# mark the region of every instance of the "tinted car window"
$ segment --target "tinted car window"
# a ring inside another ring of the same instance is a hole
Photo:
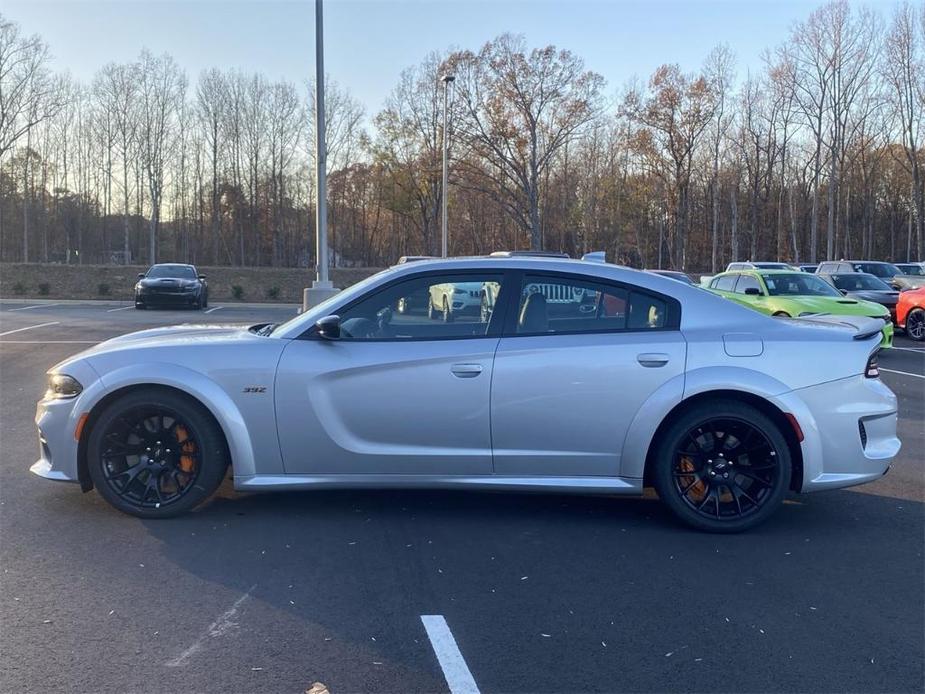
[[[925,268],[918,265],[912,264],[902,264],[897,266],[904,274],[917,276],[921,276],[925,275]]]
[[[197,279],[196,271],[192,267],[185,265],[155,265],[150,268],[146,274],[147,278],[167,278],[190,279]]]
[[[732,291],[735,285],[738,275],[725,275],[715,279],[711,284],[711,288],[717,289],[723,291]]]
[[[866,273],[849,273],[841,275],[832,275],[831,278],[834,285],[838,290],[853,291],[873,290],[876,291],[893,291],[890,286],[878,278]]]
[[[805,273],[794,272],[796,273],[766,274],[762,275],[765,285],[770,296],[828,296],[839,297],[842,295],[837,290],[819,277]]]
[[[348,340],[383,339],[437,339],[477,337],[486,335],[501,288],[501,275],[487,274],[431,275],[416,278],[392,285],[359,300],[341,312],[341,338]]]
[[[667,306],[664,300],[642,291],[576,279],[526,275],[523,281],[517,315],[516,332],[522,334],[593,332],[604,332],[620,330],[643,330],[667,327]]]
[[[894,265],[887,263],[875,262],[877,263],[855,263],[853,267],[855,271],[869,273],[881,278],[893,278],[894,276],[903,274],[901,270]]]
[[[740,277],[735,287],[735,293],[741,294],[745,294],[747,288],[755,289],[762,293],[760,284],[755,276],[742,274]]]

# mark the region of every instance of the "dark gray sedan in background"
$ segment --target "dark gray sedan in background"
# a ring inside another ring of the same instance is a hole
[[[828,274],[820,273],[819,276],[847,296],[857,299],[879,303],[889,309],[893,322],[896,322],[896,307],[900,293],[880,278],[868,273],[857,272],[842,274]]]
[[[159,305],[200,309],[206,308],[208,304],[208,288],[205,275],[199,275],[194,265],[170,263],[152,265],[146,273],[139,273],[137,282],[134,288],[135,309],[145,309],[151,306]]]

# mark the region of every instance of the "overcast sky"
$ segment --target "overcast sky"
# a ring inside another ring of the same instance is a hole
[[[820,3],[807,0],[648,0],[558,0],[429,0],[325,0],[325,70],[364,103],[369,114],[377,112],[402,69],[419,61],[429,51],[457,47],[476,49],[487,40],[503,32],[523,33],[531,46],[551,44],[572,50],[608,80],[608,93],[614,93],[634,74],[645,78],[661,63],[677,62],[686,70],[695,70],[715,44],[726,41],[739,58],[739,74],[759,67],[761,51],[782,41],[794,22],[804,19]],[[1,11],[29,33],[40,33],[51,47],[56,67],[86,81],[105,62],[132,60],[144,45],[156,53],[171,52],[193,81],[204,68],[235,67],[301,83],[314,71],[314,1],[277,2],[213,0],[91,2],[87,1],[3,0]],[[887,18],[893,2],[875,4]]]

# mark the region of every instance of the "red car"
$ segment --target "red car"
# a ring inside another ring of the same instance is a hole
[[[896,321],[898,327],[905,330],[907,336],[918,341],[925,340],[925,288],[905,291],[900,293],[896,309]]]

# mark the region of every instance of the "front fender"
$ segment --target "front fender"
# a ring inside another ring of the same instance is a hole
[[[124,388],[139,385],[160,385],[174,388],[195,398],[209,410],[221,427],[226,439],[236,475],[252,475],[256,473],[254,448],[245,419],[238,407],[221,386],[201,373],[185,367],[170,363],[146,362],[142,364],[124,366],[105,373],[100,379],[104,387],[94,391],[95,400],[82,403],[82,412],[90,411],[107,395]]]

